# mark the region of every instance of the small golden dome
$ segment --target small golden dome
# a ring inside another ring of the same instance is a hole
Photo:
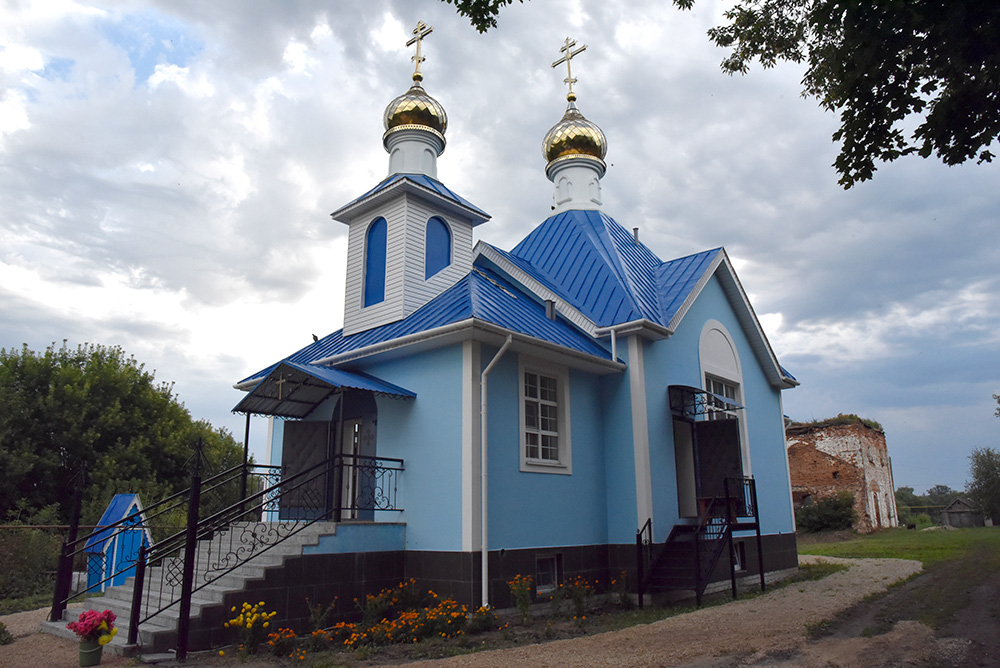
[[[447,127],[447,115],[442,105],[436,100],[427,94],[422,87],[420,81],[415,73],[413,84],[407,92],[392,100],[386,108],[383,116],[384,124],[387,133],[400,126],[424,126],[443,136]]]
[[[568,156],[589,156],[603,162],[607,149],[607,140],[602,130],[595,124],[587,120],[577,107],[572,97],[562,120],[550,129],[543,140],[543,157],[549,162]]]

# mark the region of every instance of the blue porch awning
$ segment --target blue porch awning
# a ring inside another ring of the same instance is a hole
[[[285,360],[277,364],[248,394],[232,411],[238,413],[293,418],[303,418],[338,389],[352,389],[366,391],[395,398],[416,398],[416,393],[367,374],[308,364],[302,364]]]

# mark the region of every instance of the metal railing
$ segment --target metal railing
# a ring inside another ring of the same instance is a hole
[[[241,465],[202,481],[196,472],[191,487],[145,509],[146,522],[186,507],[187,521],[185,528],[149,546],[143,540],[122,562],[135,569],[127,643],[136,644],[139,626],[171,608],[178,605],[177,659],[186,656],[192,595],[317,522],[332,519],[374,519],[374,511],[399,511],[396,503],[398,474],[403,470],[403,460],[363,456],[346,455],[333,457],[311,468],[282,479],[280,467]],[[67,578],[65,586],[57,579],[51,618],[59,620],[67,602],[113,579],[120,571],[71,596]],[[205,500],[235,482],[251,493],[211,512],[203,512]],[[101,540],[112,539],[143,524],[137,512],[108,527],[100,534]],[[64,545],[60,569],[72,569],[72,562],[94,536],[88,536]]]
[[[697,604],[701,605],[701,599],[724,549],[728,546],[730,553],[730,575],[733,598],[737,596],[734,562],[733,530],[756,530],[758,557],[760,561],[760,579],[762,592],[765,588],[762,543],[760,534],[755,480],[751,477],[723,479],[723,496],[704,499],[699,512],[699,520],[695,528],[684,525],[678,526],[671,532],[659,553],[654,558],[654,552],[651,528],[651,519],[637,531],[636,539],[639,606],[641,606],[651,577],[668,551],[667,546],[672,542],[682,540],[682,536],[693,536],[694,588]],[[740,518],[747,518],[749,522],[740,522]]]

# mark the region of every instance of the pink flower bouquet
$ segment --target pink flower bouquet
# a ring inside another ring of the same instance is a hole
[[[115,626],[116,615],[110,610],[99,611],[93,610],[86,610],[79,615],[78,621],[67,624],[67,628],[71,630],[82,640],[95,641],[103,646],[112,640],[117,633]]]

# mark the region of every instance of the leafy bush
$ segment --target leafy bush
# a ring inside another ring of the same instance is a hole
[[[798,529],[807,532],[834,531],[851,529],[856,518],[854,507],[854,494],[842,490],[836,497],[823,498],[808,505],[801,506],[796,513],[796,521]]]
[[[14,638],[9,632],[4,624],[0,621],[0,645],[5,645],[10,644],[14,642]]]
[[[527,624],[531,618],[531,613],[530,609],[532,601],[533,580],[531,576],[524,576],[517,574],[513,579],[507,582],[520,614],[522,624]]]
[[[53,579],[52,575],[56,568],[60,547],[60,539],[55,535],[38,529],[19,528],[0,531],[0,561],[4,566],[0,571],[0,599],[23,598],[51,590]]]

